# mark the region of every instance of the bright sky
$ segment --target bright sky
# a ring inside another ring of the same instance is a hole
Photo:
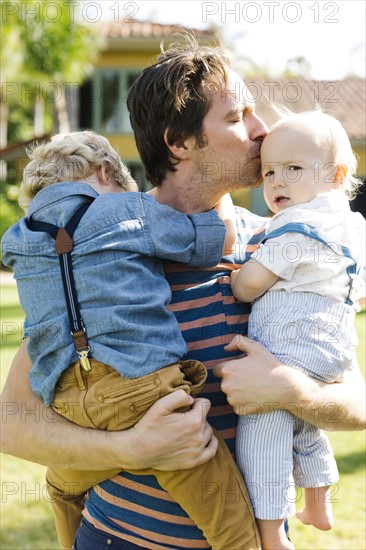
[[[366,4],[365,0],[299,0],[295,1],[281,0],[229,1],[199,1],[195,0],[175,1],[118,1],[100,0],[96,2],[85,0],[85,15],[91,19],[98,3],[104,18],[122,20],[129,16],[142,21],[148,19],[163,23],[176,23],[195,28],[207,28],[211,23],[221,26],[225,43],[235,54],[251,58],[256,64],[268,68],[272,76],[276,76],[285,68],[287,59],[303,55],[310,63],[311,69],[310,77],[317,79],[339,79],[349,74],[356,74],[365,78],[366,67],[365,52]]]

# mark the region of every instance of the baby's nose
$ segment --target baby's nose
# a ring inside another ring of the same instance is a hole
[[[287,184],[285,182],[277,178],[272,182],[272,184],[273,188],[282,187],[283,187]]]

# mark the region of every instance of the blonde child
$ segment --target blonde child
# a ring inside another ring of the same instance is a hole
[[[200,214],[186,215],[158,202],[150,195],[136,192],[136,184],[108,141],[100,135],[87,131],[56,136],[50,143],[36,147],[31,153],[21,188],[21,204],[29,209],[27,217],[8,230],[3,239],[3,262],[14,268],[21,303],[26,315],[25,332],[33,365],[30,376],[33,391],[58,412],[78,424],[92,428],[119,430],[133,426],[159,397],[180,389],[194,396],[204,384],[208,372],[199,361],[181,361],[187,349],[173,313],[166,309],[172,295],[162,265],[157,258],[174,260],[194,266],[214,266],[221,260],[226,230],[225,225],[215,210]],[[146,470],[134,473],[154,474],[162,487],[166,489],[203,531],[213,548],[257,548],[257,533],[254,518],[244,484],[225,443],[220,439],[217,455],[206,464],[189,470],[169,472]],[[47,477],[61,548],[70,548],[81,519],[85,493],[88,488],[120,472],[74,472],[48,469]],[[237,502],[224,502],[220,490],[223,486],[239,495]],[[214,480],[218,489],[203,500],[202,491],[205,481],[211,485]]]
[[[344,371],[354,366],[357,341],[354,320],[364,280],[365,244],[365,221],[360,214],[351,212],[348,202],[359,183],[354,177],[356,163],[346,132],[337,120],[319,111],[288,115],[274,125],[264,140],[261,150],[264,197],[268,206],[274,213],[260,247],[243,266],[232,274],[231,283],[234,295],[240,300],[253,303],[249,322],[248,337],[264,345],[285,364],[293,366],[326,383],[332,383],[341,379]],[[333,522],[329,486],[338,481],[337,467],[328,440],[320,430],[284,410],[263,415],[239,417],[237,442],[237,462],[245,478],[261,534],[263,549],[292,549],[294,545],[284,536],[283,519],[292,513],[293,485],[305,488],[305,509],[297,514],[301,521],[323,530],[331,529]],[[239,338],[228,345],[227,350],[240,349],[241,343]]]

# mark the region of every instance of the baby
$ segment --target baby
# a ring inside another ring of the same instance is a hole
[[[20,200],[23,207],[29,208],[28,215],[8,230],[3,239],[3,262],[14,268],[21,304],[26,314],[25,333],[33,366],[30,375],[32,390],[56,411],[78,424],[92,428],[119,430],[132,427],[160,397],[180,389],[194,396],[204,384],[208,372],[199,361],[183,361],[187,348],[174,315],[167,308],[172,295],[159,257],[199,267],[216,266],[222,257],[226,228],[217,211],[187,215],[157,202],[153,196],[136,192],[137,186],[108,140],[89,131],[56,136],[51,142],[37,147],[32,151],[22,182]],[[218,454],[206,464],[187,470],[168,472],[149,470],[134,472],[155,475],[161,486],[169,492],[201,529],[214,549],[256,547],[257,533],[253,514],[243,481],[224,441],[219,438]],[[120,472],[76,472],[49,469],[47,473],[48,488],[52,501],[59,541],[62,548],[71,548],[80,520],[86,489]],[[202,500],[202,486],[213,483],[239,495],[236,501],[224,501],[219,489]]]
[[[361,214],[350,212],[349,201],[360,182],[353,177],[357,166],[347,134],[339,122],[330,116],[317,111],[290,115],[280,120],[272,127],[261,148],[265,201],[274,213],[260,247],[241,268],[232,273],[231,284],[235,296],[242,301],[253,303],[248,332],[249,338],[260,342],[285,364],[297,368],[327,384],[341,379],[345,370],[352,369],[356,361],[355,350],[357,343],[354,320],[359,298],[364,295],[365,221]],[[294,545],[284,536],[283,519],[293,512],[291,505],[293,483],[305,489],[305,509],[296,515],[303,521],[325,531],[333,526],[332,510],[329,495],[329,486],[338,480],[337,468],[329,442],[320,430],[285,411],[279,411],[266,414],[239,417],[237,444],[237,461],[246,481],[261,534],[263,549],[292,549]],[[240,338],[230,343],[226,350],[241,349]]]

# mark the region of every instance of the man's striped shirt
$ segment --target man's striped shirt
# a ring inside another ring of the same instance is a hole
[[[250,306],[237,301],[232,294],[230,284],[230,272],[240,266],[256,248],[264,233],[263,228],[266,220],[252,214],[244,209],[236,208],[238,235],[235,252],[230,256],[224,258],[217,267],[206,269],[197,269],[178,263],[165,263],[165,272],[172,289],[171,311],[175,314],[189,349],[186,359],[193,358],[203,362],[208,370],[208,378],[201,397],[207,397],[212,405],[207,419],[222,435],[232,453],[234,454],[237,417],[220,389],[220,381],[212,375],[212,367],[238,353],[226,353],[223,348],[237,334],[246,334]],[[159,485],[155,477],[143,475],[139,476],[123,472],[111,479],[89,490],[84,515],[96,528],[149,550],[197,550],[210,548],[202,533],[177,503]],[[143,454],[143,440],[140,448]]]

